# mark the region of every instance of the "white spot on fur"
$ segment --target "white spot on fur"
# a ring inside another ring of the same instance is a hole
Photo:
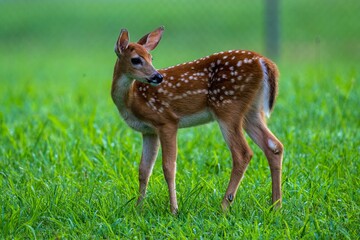
[[[171,105],[169,103],[165,102],[161,102],[161,106],[162,105],[166,107],[169,107]]]

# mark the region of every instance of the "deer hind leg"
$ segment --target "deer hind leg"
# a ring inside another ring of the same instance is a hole
[[[224,198],[222,202],[222,207],[224,211],[230,206],[234,199],[241,180],[244,174],[251,159],[253,154],[250,148],[247,143],[245,138],[242,132],[242,126],[241,121],[232,122],[224,121],[219,120],[219,124],[223,135],[226,142],[230,150],[232,157],[232,170],[230,180]]]
[[[244,127],[246,131],[252,140],[261,148],[265,155],[268,161],[270,167],[272,182],[272,202],[275,207],[281,207],[282,200],[281,185],[282,162],[283,154],[283,146],[281,142],[276,138],[268,128],[265,122],[263,115],[259,112],[252,111],[247,114],[246,119],[244,123]]]
[[[146,195],[146,191],[150,175],[151,175],[158,152],[159,146],[159,137],[156,135],[148,135],[144,134],[143,137],[143,147],[141,161],[139,168],[139,192],[140,194],[137,202],[137,206],[141,204]]]

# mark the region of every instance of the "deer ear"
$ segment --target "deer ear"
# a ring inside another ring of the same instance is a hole
[[[164,29],[164,27],[162,26],[152,32],[149,33],[142,37],[138,42],[138,44],[142,45],[149,51],[153,50],[158,44],[160,42]]]
[[[120,57],[121,54],[127,49],[129,42],[129,35],[127,30],[125,29],[121,29],[121,31],[119,35],[118,39],[115,45],[115,53]]]

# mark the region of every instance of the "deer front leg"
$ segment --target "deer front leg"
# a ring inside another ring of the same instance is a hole
[[[139,194],[140,194],[138,198],[137,205],[141,204],[146,195],[146,191],[150,175],[151,175],[158,152],[159,146],[159,137],[156,135],[147,134],[143,134],[143,145],[141,161],[139,168]]]
[[[162,164],[165,178],[168,186],[170,201],[170,209],[173,214],[177,214],[178,208],[177,200],[176,195],[176,185],[175,181],[176,169],[177,147],[177,125],[164,125],[159,130],[159,134],[162,150]]]

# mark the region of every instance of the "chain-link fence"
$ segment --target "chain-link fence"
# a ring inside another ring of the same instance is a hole
[[[251,49],[263,54],[276,55],[284,62],[294,61],[299,62],[328,61],[326,60],[352,62],[360,60],[360,23],[357,16],[360,11],[360,1],[356,0],[339,1],[335,0],[304,1],[284,0],[261,0],[225,1],[203,0],[196,1],[182,0],[178,1],[166,0],[123,0],[115,1],[0,1],[0,40],[1,62],[5,63],[18,52],[23,52],[28,59],[52,53],[65,58],[83,55],[87,58],[96,56],[100,60],[107,59],[120,28],[125,27],[129,29],[132,40],[136,40],[149,31],[161,25],[165,25],[166,29],[159,51],[159,63],[164,66],[199,57],[217,51],[229,49]],[[270,24],[266,12],[266,2],[270,3],[270,8],[274,6],[274,2],[278,2],[278,6],[270,17]],[[275,42],[266,50],[266,38],[271,35]],[[272,24],[278,18],[279,24]],[[279,28],[274,30],[274,26]]]

